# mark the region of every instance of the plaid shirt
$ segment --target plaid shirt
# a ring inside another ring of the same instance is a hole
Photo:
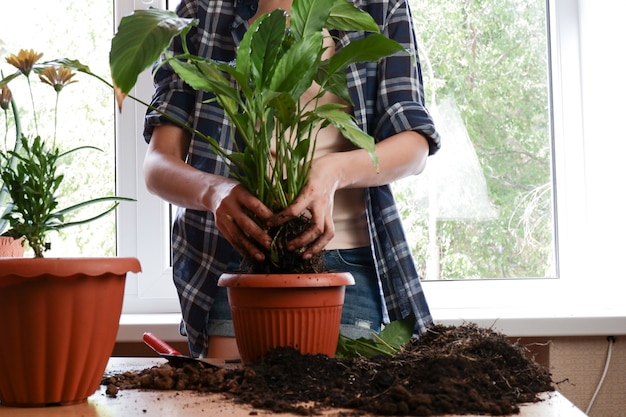
[[[439,136],[425,107],[420,65],[408,54],[397,54],[378,63],[367,63],[351,66],[348,71],[349,89],[354,106],[354,114],[360,127],[380,141],[402,131],[411,130],[419,132],[428,139],[431,155],[440,147]],[[194,356],[206,355],[206,331],[209,311],[213,302],[218,278],[226,268],[232,249],[215,225],[212,213],[181,208],[177,213],[173,228],[173,278],[178,291],[191,351]],[[414,312],[417,319],[415,331],[418,335],[433,322],[402,227],[401,221],[389,185],[367,189],[366,205],[370,236],[379,280],[384,296],[385,315],[388,320],[400,319]],[[192,53],[222,61],[232,61],[235,57],[235,50],[247,27],[247,5],[255,2],[248,0],[183,0],[176,9],[179,16],[199,18],[199,25],[189,33],[188,45]],[[162,68],[155,75],[155,92],[152,104],[218,140],[223,147],[232,149],[229,123],[221,108],[213,104],[201,104],[210,96],[192,90],[167,68]],[[385,35],[398,41],[417,56],[417,46],[410,13],[406,0],[353,0],[354,4],[372,15]],[[199,170],[229,176],[229,169],[201,138],[192,137],[187,162]],[[147,112],[144,136],[148,141],[153,127],[168,122],[154,112]],[[363,32],[336,32],[338,49],[363,36]],[[181,42],[173,42],[173,52],[181,52]]]

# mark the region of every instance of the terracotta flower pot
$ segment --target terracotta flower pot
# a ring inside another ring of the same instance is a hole
[[[1,405],[24,406],[66,405],[82,402],[97,390],[108,360],[113,350],[118,330],[127,272],[139,272],[141,268],[136,258],[60,258],[54,259],[6,258],[0,260],[0,332],[2,339],[0,346],[0,401]]]
[[[304,274],[223,274],[217,284],[226,287],[232,314],[236,341],[242,361],[249,362],[257,359],[274,347],[289,346],[297,349],[304,354],[314,354],[321,353],[332,357],[335,353],[339,335],[339,329],[346,285],[354,285],[354,278],[348,273]]]
[[[0,236],[0,257],[23,257],[24,253],[23,238],[17,239],[11,238],[13,237]]]

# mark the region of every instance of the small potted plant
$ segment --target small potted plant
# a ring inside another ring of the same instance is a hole
[[[167,113],[163,116],[207,141],[211,148],[231,166],[231,175],[275,213],[289,206],[307,183],[316,147],[316,128],[332,124],[357,147],[366,149],[370,153],[373,164],[377,164],[373,138],[361,130],[344,104],[321,104],[320,99],[325,93],[332,93],[347,103],[351,102],[347,87],[345,71],[350,64],[377,60],[395,53],[406,53],[400,44],[382,35],[372,17],[345,0],[293,0],[289,16],[281,9],[257,17],[246,32],[238,48],[234,62],[221,62],[193,55],[186,46],[185,36],[197,21],[178,17],[175,13],[154,9],[138,11],[122,20],[112,44],[110,55],[111,72],[119,105],[135,84],[139,73],[153,64],[175,38],[179,35],[185,52],[177,57],[166,53],[160,65],[170,65],[183,80],[196,90],[212,93],[227,115],[244,144],[233,151],[220,148],[218,141],[184,124]],[[334,353],[337,342],[344,286],[353,283],[352,277],[345,273],[329,278],[313,275],[324,271],[318,267],[321,257],[305,260],[298,253],[286,250],[286,243],[307,227],[308,217],[302,216],[269,231],[273,243],[263,262],[250,264],[250,274],[223,275],[219,285],[227,286],[238,347],[244,361],[257,358],[269,348],[279,345],[295,346],[305,353]],[[248,307],[239,304],[247,298],[273,318],[278,310],[295,316],[285,318],[287,322],[300,322],[293,317],[309,317],[297,307],[310,307],[311,293],[324,293],[333,286],[338,286],[339,295],[331,301],[323,299],[322,303],[333,307],[331,325],[312,323],[299,335],[292,329],[276,332],[274,323],[261,328]],[[329,58],[325,57],[325,36],[334,29],[368,31],[370,35],[347,45]],[[309,347],[306,340],[317,339],[311,335],[324,328],[333,329],[329,337],[324,337],[324,347]],[[278,296],[260,295],[260,291],[273,290],[279,286],[288,287]],[[306,100],[304,94],[313,85],[320,86],[316,94]],[[288,302],[272,310],[268,302]],[[304,291],[308,292],[295,302],[294,296]],[[253,295],[244,297],[234,293],[240,291]],[[248,340],[255,335],[261,336],[263,340]],[[272,140],[275,151],[271,157]]]
[[[0,317],[0,333],[4,339],[0,346],[0,401],[1,405],[36,406],[82,402],[97,389],[116,340],[127,272],[140,272],[138,259],[115,257],[91,258],[44,258],[50,232],[95,220],[114,210],[120,201],[131,199],[114,196],[97,198],[62,209],[58,207],[58,192],[64,177],[58,168],[68,154],[91,147],[80,147],[66,151],[59,150],[54,137],[48,142],[37,134],[25,136],[20,128],[20,116],[14,100],[10,99],[9,83],[24,76],[28,81],[32,73],[37,73],[42,81],[52,86],[58,94],[73,81],[74,73],[67,67],[38,62],[42,55],[30,50],[22,50],[16,55],[9,55],[7,62],[17,68],[16,72],[0,80],[4,103],[11,103],[17,133],[14,145],[0,156],[0,174],[3,196],[2,218],[8,225],[5,235],[25,241],[35,254],[34,258],[0,258]],[[78,220],[67,216],[87,205],[111,201],[115,202],[98,215]],[[33,105],[36,131],[36,111]]]

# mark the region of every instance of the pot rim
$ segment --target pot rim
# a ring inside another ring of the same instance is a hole
[[[225,273],[221,275],[218,281],[218,286],[225,287],[277,288],[286,287],[294,288],[315,287],[327,287],[353,285],[355,284],[352,274],[348,272],[327,272],[323,273],[318,273],[302,274],[298,273],[264,274],[242,273]]]
[[[53,276],[61,278],[72,278],[78,276],[100,276],[106,274],[124,275],[129,272],[141,272],[141,267],[138,259],[133,257],[69,257],[67,258],[0,258],[0,287],[11,284],[17,280],[34,279],[43,276]]]

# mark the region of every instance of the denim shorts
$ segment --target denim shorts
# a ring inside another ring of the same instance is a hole
[[[346,287],[345,300],[342,311],[341,326],[340,330],[343,335],[353,338],[365,337],[371,338],[373,332],[379,333],[383,321],[382,309],[382,300],[372,254],[369,247],[351,249],[331,250],[325,252],[324,259],[329,270],[334,271],[350,272],[355,280],[355,285]],[[218,287],[217,296],[209,314],[208,335],[234,336],[232,321],[226,288]],[[229,270],[236,270],[239,265],[239,259],[233,259],[229,264]]]

